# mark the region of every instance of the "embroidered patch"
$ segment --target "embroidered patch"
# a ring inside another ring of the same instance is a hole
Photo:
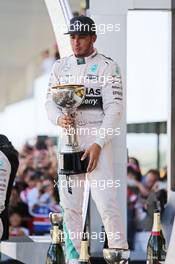
[[[77,65],[85,64],[85,58],[77,58]]]
[[[90,67],[90,71],[94,73],[97,71],[98,65],[99,64],[94,64]]]

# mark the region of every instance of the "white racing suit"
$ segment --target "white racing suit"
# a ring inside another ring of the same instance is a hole
[[[73,55],[56,61],[53,67],[50,79],[46,103],[46,108],[49,119],[56,125],[59,118],[62,114],[61,110],[56,106],[52,99],[50,88],[57,84],[74,83],[83,84],[86,88],[86,95],[84,101],[78,109],[76,119],[77,128],[87,128],[90,134],[86,133],[79,134],[79,142],[82,148],[85,149],[94,143],[98,144],[102,147],[97,166],[91,173],[87,174],[88,179],[90,184],[92,197],[95,202],[102,219],[108,239],[109,248],[129,248],[124,233],[120,209],[117,202],[117,197],[116,180],[114,177],[112,162],[111,138],[119,132],[117,126],[122,114],[122,85],[120,71],[118,65],[110,59],[94,50],[93,54],[88,57],[82,58],[77,58]],[[67,186],[65,186],[66,176],[59,175],[60,183],[60,198],[64,213],[64,229],[69,235],[65,240],[66,242],[67,255],[68,259],[77,259],[80,251],[80,237],[76,234],[82,233],[82,211],[84,187],[81,183],[86,179],[84,174],[70,176],[72,184],[72,193],[68,192]],[[100,189],[98,184],[101,180],[106,181],[107,188]],[[70,233],[73,234],[70,239]]]
[[[9,236],[9,225],[8,208],[11,192],[18,167],[19,163],[18,158],[18,153],[14,148],[11,143],[6,136],[0,134],[0,239],[3,240],[7,240]]]
[[[7,192],[8,185],[11,172],[11,166],[9,161],[5,154],[1,151],[0,152],[0,216],[3,211],[4,211],[5,207],[6,196]],[[3,232],[3,226],[1,218],[0,219],[0,239],[2,238]]]

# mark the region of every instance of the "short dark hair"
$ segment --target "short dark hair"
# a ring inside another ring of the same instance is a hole
[[[146,175],[150,173],[156,176],[157,180],[161,179],[160,178],[160,174],[159,170],[155,169],[151,169],[147,171],[149,172],[146,173]]]
[[[127,167],[127,173],[130,173],[136,176],[137,176],[137,174],[135,170],[129,165]]]
[[[28,167],[24,169],[23,174],[24,175],[28,174],[28,172],[30,172],[34,173],[35,172],[34,168],[30,167]]]

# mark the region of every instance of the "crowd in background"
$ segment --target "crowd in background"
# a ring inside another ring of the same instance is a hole
[[[127,174],[127,201],[128,205],[127,209],[128,215],[128,237],[130,249],[134,249],[134,244],[135,240],[134,240],[136,232],[147,231],[151,231],[153,222],[153,214],[155,210],[159,210],[162,214],[164,208],[167,201],[167,171],[164,167],[164,173],[160,176],[159,170],[155,169],[149,169],[145,175],[142,175],[140,166],[138,161],[135,157],[130,157],[128,161]]]
[[[33,142],[29,142],[25,144],[19,154],[19,167],[13,188],[10,200],[9,209],[10,232],[10,236],[16,236],[34,234],[44,234],[49,232],[50,228],[50,223],[48,217],[49,212],[60,212],[57,179],[57,160],[55,148],[52,139],[48,137],[39,137]]]
[[[50,229],[50,225],[48,217],[49,212],[60,212],[58,187],[57,164],[57,149],[52,138],[47,137],[38,137],[35,141],[30,141],[24,145],[19,155],[19,159],[20,163],[15,182],[11,196],[9,208],[10,232],[10,236],[37,235],[48,234]],[[142,175],[140,166],[138,160],[132,157],[130,157],[128,161],[127,174],[127,186],[128,232],[128,238],[131,250],[134,248],[134,237],[136,232],[145,231],[150,231],[152,227],[153,212],[156,208],[162,211],[167,199],[166,185],[167,177],[166,170],[165,168],[163,177],[160,177],[160,172],[156,169],[151,169],[144,175]]]

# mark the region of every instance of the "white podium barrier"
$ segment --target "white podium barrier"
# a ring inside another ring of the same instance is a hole
[[[14,259],[18,260],[26,264],[41,264],[45,263],[46,259],[47,251],[49,247],[51,241],[49,236],[40,236],[34,237],[36,236],[33,236],[29,237],[19,237],[15,239],[12,239],[15,241],[2,241],[0,245],[1,257],[1,261],[7,259],[7,256]]]
[[[167,254],[165,264],[174,264],[175,262],[175,220],[174,222],[172,231],[169,245]]]

